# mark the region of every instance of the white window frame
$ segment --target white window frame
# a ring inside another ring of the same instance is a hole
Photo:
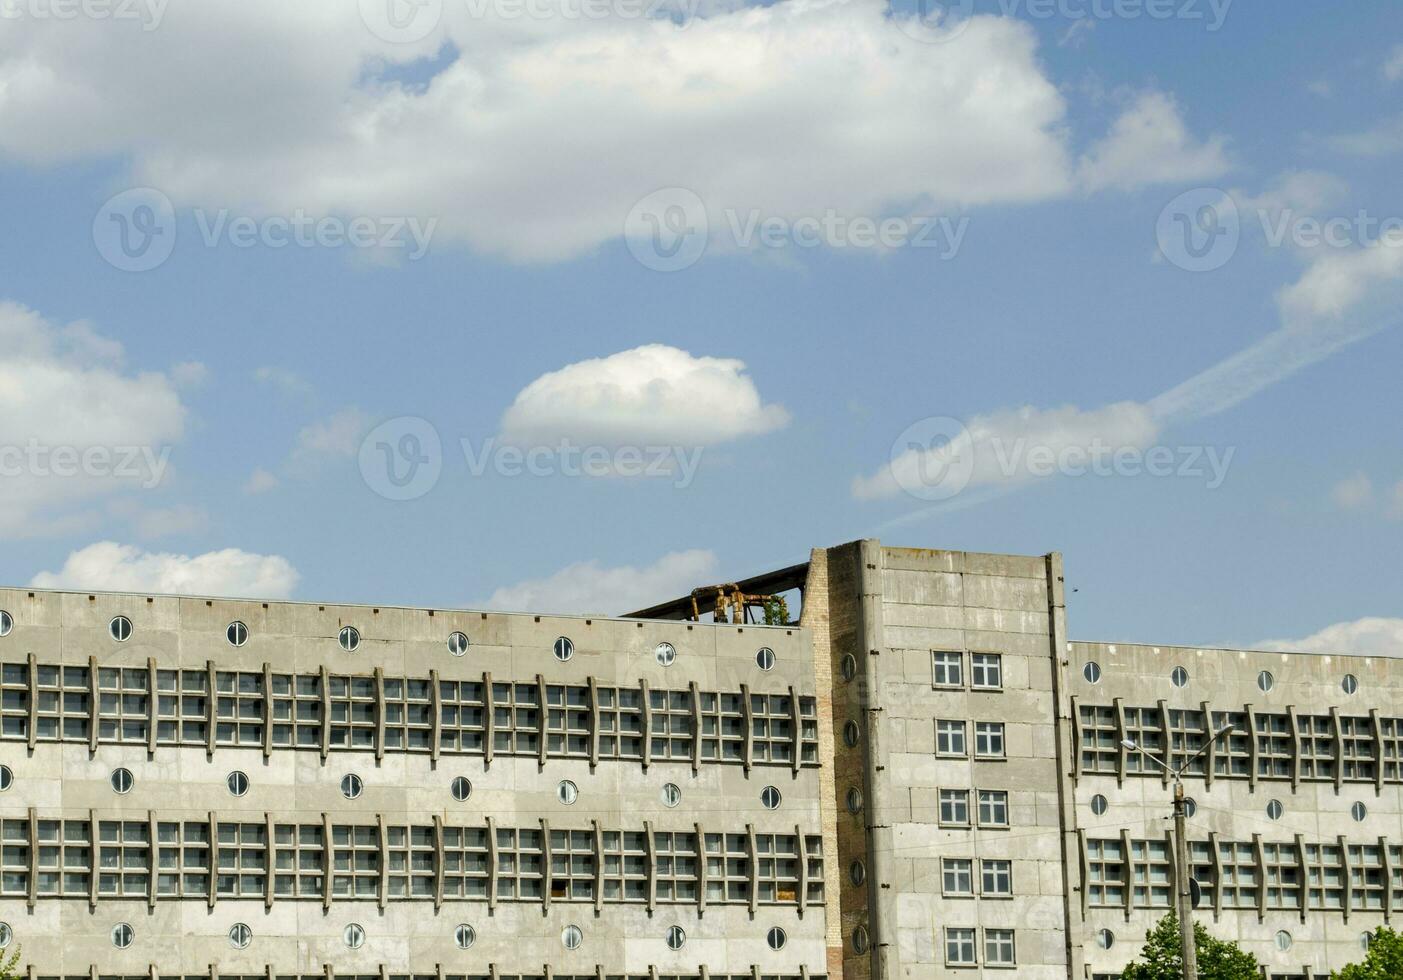
[[[970,827],[970,808],[969,789],[939,789],[938,794],[938,824],[942,826],[955,827]],[[963,812],[963,819],[955,818],[954,813],[960,808]],[[947,818],[946,808],[949,804],[951,816]]]
[[[950,758],[967,758],[967,723],[962,720],[937,719],[935,723],[936,727],[936,756]]]
[[[971,654],[971,689],[988,691],[995,690],[1002,690],[1003,686],[1002,655],[998,653],[978,652]],[[988,679],[991,672],[996,677],[992,683]],[[980,680],[981,673],[985,679]]]
[[[1009,795],[1007,790],[976,790],[978,826],[982,828],[1006,828],[1010,826],[1009,815]],[[992,818],[993,809],[1000,804],[1002,808],[1003,822],[998,822]],[[991,819],[986,822],[985,818],[986,796],[991,813]]]
[[[944,927],[945,963],[947,967],[973,967],[978,965],[978,930],[973,927]],[[956,955],[952,956],[952,943],[959,943]],[[968,958],[962,956],[967,946]]]
[[[935,688],[964,689],[964,652],[943,650],[932,650],[932,683]]]
[[[975,897],[973,860],[968,858],[943,858],[941,862],[941,876],[942,895],[946,897]],[[962,879],[967,887],[960,888]]]
[[[1004,722],[976,722],[974,726],[975,730],[975,757],[981,759],[1006,759],[1006,726]]]

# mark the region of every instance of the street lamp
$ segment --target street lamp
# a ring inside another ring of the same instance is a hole
[[[1227,725],[1208,740],[1199,751],[1177,769],[1171,767],[1129,739],[1123,739],[1121,745],[1127,750],[1137,752],[1169,774],[1174,780],[1173,808],[1174,820],[1177,909],[1181,939],[1181,953],[1184,980],[1198,980],[1195,937],[1192,919],[1192,902],[1188,861],[1188,850],[1185,825],[1186,815],[1184,791],[1182,777],[1214,744],[1234,731],[1234,726]]]

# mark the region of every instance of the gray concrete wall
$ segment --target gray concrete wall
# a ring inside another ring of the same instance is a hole
[[[219,747],[210,755],[201,747],[87,744],[39,742],[31,750],[22,739],[0,741],[15,784],[0,796],[0,819],[130,819],[207,819],[309,823],[355,823],[478,825],[583,829],[681,831],[822,834],[818,766],[728,764],[624,761],[518,757],[444,754],[436,763],[425,753],[332,750],[324,761],[318,751]],[[715,973],[824,974],[827,968],[824,906],[770,905],[659,905],[651,914],[640,904],[567,902],[460,902],[334,900],[326,911],[320,901],[218,899],[211,908],[204,900],[77,899],[3,897],[0,912],[37,975],[86,974],[95,963],[103,974],[198,973],[318,973],[328,963],[339,973],[409,972],[486,973],[489,963],[501,974],[536,973],[547,963],[558,973],[648,973],[696,975],[703,966]],[[371,675],[480,679],[485,670],[499,680],[635,686],[685,691],[693,681],[702,690],[816,696],[810,638],[800,629],[387,608],[0,590],[0,607],[14,615],[14,632],[0,640],[0,663],[88,665],[198,669],[241,670]],[[119,764],[132,771],[136,785],[125,797],[113,793],[107,777]],[[338,783],[347,771],[362,776],[366,792],[354,803],[341,797]],[[110,928],[123,920],[135,928],[136,942],[120,952],[109,943]],[[226,934],[237,921],[250,925],[255,939],[247,950],[231,949]],[[136,629],[125,644],[110,638],[107,624],[116,615],[128,615]],[[342,929],[352,921],[366,928],[366,945],[352,952],[341,943]],[[252,777],[248,796],[233,798],[224,783],[234,768]],[[237,649],[225,641],[225,627],[236,619],[251,629],[248,645]],[[477,943],[466,953],[454,945],[454,927],[464,921],[476,928]],[[576,951],[564,950],[559,935],[567,923],[581,926],[585,943]],[[346,623],[361,631],[360,650],[347,654],[335,638]],[[577,653],[565,664],[552,657],[552,643],[562,634],[573,639]],[[445,639],[459,629],[473,642],[463,658],[449,655]],[[566,807],[554,795],[562,778],[579,784],[579,801]],[[674,923],[686,929],[687,944],[675,953],[665,946],[664,933]],[[475,787],[465,804],[453,800],[448,784],[461,774]],[[655,663],[653,648],[666,639],[679,654],[670,668]],[[682,806],[665,808],[658,794],[667,781],[682,788]],[[759,803],[765,785],[780,788],[784,803],[772,812]],[[762,672],[754,659],[762,644],[775,650],[776,667]],[[765,935],[775,925],[789,936],[782,951],[770,950]]]

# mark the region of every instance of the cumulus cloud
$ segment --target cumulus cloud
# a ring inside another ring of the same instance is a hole
[[[71,553],[59,571],[38,573],[30,583],[33,587],[49,589],[85,589],[109,591],[280,599],[290,597],[297,584],[300,575],[284,557],[254,554],[235,549],[228,549],[192,556],[176,554],[147,552],[132,546],[104,540]]]
[[[688,187],[718,216],[729,210],[792,218],[826,213],[866,216],[1048,200],[1074,191],[1077,177],[1064,99],[1038,59],[1036,31],[1015,17],[975,16],[949,32],[892,15],[880,0],[793,0],[767,5],[711,4],[682,30],[666,18],[501,17],[500,4],[444,4],[439,28],[421,43],[387,44],[364,27],[355,3],[242,2],[186,5],[148,33],[136,22],[15,20],[0,38],[0,156],[43,165],[83,158],[129,158],[133,182],[160,188],[180,206],[229,207],[257,215],[290,213],[438,217],[437,236],[520,261],[552,261],[580,255],[619,237],[633,203],[661,187]],[[1088,173],[1100,184],[1139,185],[1132,169],[1143,164],[1149,180],[1192,179],[1216,168],[1221,147],[1189,138],[1171,101],[1148,95],[1089,162]]]
[[[574,563],[542,579],[529,580],[498,589],[482,604],[483,608],[508,611],[543,610],[559,613],[590,613],[604,615],[618,615],[688,593],[694,588],[707,584],[716,576],[717,556],[709,550],[695,549],[666,554],[650,565],[643,567],[630,566],[602,567],[595,561]]]
[[[314,422],[299,431],[292,454],[294,462],[306,463],[329,458],[352,458],[358,453],[361,441],[370,426],[370,418],[358,408],[351,406],[339,410],[327,418]]]
[[[1143,449],[1153,444],[1159,429],[1146,406],[1128,401],[1089,411],[1072,406],[1043,410],[1028,406],[973,417],[935,444],[895,447],[891,461],[869,476],[855,478],[851,492],[859,499],[878,499],[896,496],[904,491],[931,486],[934,481],[958,480],[958,486],[950,485],[951,490],[975,489],[989,485],[1019,484],[1050,475],[1046,465],[1047,458],[1066,459],[1073,455],[1083,462],[1097,455],[1107,458],[1118,449]]]
[[[1230,169],[1224,140],[1219,136],[1202,142],[1191,134],[1174,99],[1165,93],[1151,91],[1142,94],[1115,122],[1107,135],[1092,145],[1080,162],[1078,173],[1082,186],[1091,191],[1113,188],[1127,190],[1152,184],[1191,183],[1220,177]]]
[[[1390,81],[1398,81],[1403,79],[1403,43],[1393,47],[1383,67],[1383,72],[1386,79]]]
[[[1389,118],[1366,130],[1335,135],[1328,140],[1328,145],[1337,151],[1351,156],[1368,157],[1382,157],[1403,153],[1403,115]]]
[[[1331,498],[1336,506],[1345,510],[1359,510],[1369,505],[1373,498],[1374,490],[1372,482],[1367,474],[1361,471],[1354,474],[1337,483],[1332,489]]]
[[[1312,170],[1287,171],[1278,176],[1264,189],[1255,195],[1241,190],[1234,190],[1231,195],[1240,210],[1261,212],[1271,216],[1288,212],[1299,215],[1317,214],[1340,204],[1348,194],[1349,186],[1346,181],[1328,172]]]
[[[1403,275],[1403,234],[1395,232],[1364,248],[1318,255],[1301,278],[1279,294],[1278,300],[1288,322],[1312,322],[1320,320],[1335,320],[1359,307],[1378,287],[1394,283]]]
[[[1309,636],[1297,639],[1267,640],[1254,644],[1254,649],[1294,651],[1307,653],[1391,657],[1403,657],[1403,618],[1366,617],[1358,620],[1333,624]]]
[[[93,498],[123,490],[155,488],[165,476],[172,446],[183,437],[187,413],[169,373],[127,370],[122,344],[104,337],[85,322],[62,326],[46,321],[39,313],[11,302],[0,302],[0,519],[0,538],[48,533],[84,520],[72,510]]]
[[[550,445],[566,438],[579,446],[705,446],[771,431],[787,425],[790,416],[782,406],[765,403],[741,360],[696,356],[677,348],[655,343],[605,357],[577,362],[537,378],[520,392],[502,418],[503,438],[518,444]]]

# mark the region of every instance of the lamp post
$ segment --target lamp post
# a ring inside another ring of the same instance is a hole
[[[1175,882],[1177,915],[1180,929],[1181,953],[1184,980],[1198,980],[1195,937],[1192,916],[1193,902],[1191,896],[1186,829],[1186,807],[1182,777],[1216,742],[1234,732],[1234,726],[1228,725],[1211,737],[1198,752],[1177,769],[1171,767],[1129,739],[1121,740],[1124,748],[1138,753],[1164,770],[1173,778],[1173,809],[1175,848]]]

